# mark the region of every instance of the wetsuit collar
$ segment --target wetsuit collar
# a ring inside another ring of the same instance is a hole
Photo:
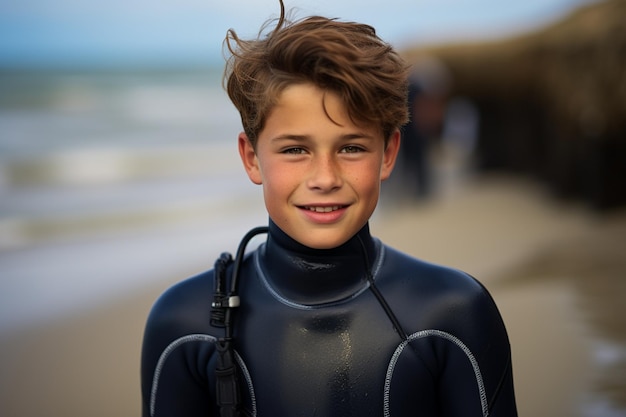
[[[371,236],[368,223],[354,236],[341,246],[331,249],[313,249],[303,245],[291,238],[270,220],[268,239],[260,250],[260,265],[267,284],[281,297],[293,303],[305,305],[316,305],[337,302],[351,297],[367,287],[366,255],[370,270],[377,257],[377,245]]]

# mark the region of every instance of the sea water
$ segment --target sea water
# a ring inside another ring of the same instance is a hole
[[[0,73],[0,332],[93,307],[117,297],[210,268],[215,258],[224,250],[234,251],[239,239],[249,228],[266,222],[260,190],[247,179],[238,158],[236,137],[241,128],[238,115],[222,88],[219,69],[197,71],[163,72],[71,72]]]

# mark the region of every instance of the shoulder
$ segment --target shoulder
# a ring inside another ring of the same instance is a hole
[[[168,288],[157,300],[152,307],[147,323],[147,331],[153,331],[162,334],[168,334],[172,336],[201,332],[206,332],[208,328],[213,286],[213,270],[210,270],[186,279]]]
[[[471,322],[475,323],[493,320],[500,322],[500,316],[494,301],[486,288],[476,279],[464,271],[420,260],[385,245],[385,257],[380,273],[380,287],[386,289],[390,296],[406,309],[407,315],[420,309],[421,316],[444,327],[451,326],[455,327]]]
[[[453,292],[482,293],[486,290],[479,281],[464,271],[446,266],[429,262],[415,258],[407,254],[385,245],[383,261],[380,271],[382,279],[402,284],[404,286],[416,286],[422,290]]]

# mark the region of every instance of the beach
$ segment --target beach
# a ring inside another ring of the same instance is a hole
[[[622,210],[603,215],[592,212],[580,204],[555,200],[544,188],[535,182],[517,177],[488,176],[460,185],[446,197],[416,207],[410,204],[392,212],[376,228],[378,236],[415,256],[462,269],[477,277],[491,292],[506,323],[511,344],[519,416],[609,417],[626,415],[626,380],[623,369],[626,356],[625,282],[626,212]]]
[[[521,416],[624,416],[616,405],[624,406],[624,345],[624,274],[626,263],[623,258],[626,236],[626,212],[598,216],[581,207],[550,200],[537,185],[516,178],[494,177],[471,181],[449,195],[426,202],[391,202],[381,207],[372,222],[372,233],[389,244],[421,258],[463,269],[479,278],[492,293],[507,325],[511,342],[518,407]],[[140,415],[139,362],[143,326],[152,303],[166,287],[190,273],[189,269],[180,271],[166,270],[157,284],[136,289],[106,304],[71,315],[3,333],[2,341],[0,408],[4,417],[136,415]],[[204,265],[190,265],[199,272]],[[210,257],[204,267],[210,267]]]
[[[241,237],[248,229],[267,222],[260,189],[248,182],[236,153],[237,116],[216,87],[216,77],[173,75],[153,77],[61,76],[40,88],[39,78],[9,81],[2,87],[24,102],[20,107],[0,101],[0,120],[5,128],[0,136],[0,369],[0,416],[9,417],[138,416],[141,409],[139,372],[143,328],[153,302],[166,288],[185,278],[209,269],[222,251],[234,252]],[[422,259],[464,270],[479,279],[493,295],[509,331],[519,415],[531,417],[626,417],[626,232],[626,209],[598,213],[577,201],[557,200],[541,183],[523,176],[500,173],[476,173],[446,151],[435,159],[437,185],[435,194],[426,200],[406,197],[398,172],[385,187],[381,202],[371,221],[372,234],[391,246]],[[20,89],[31,85],[28,95]]]

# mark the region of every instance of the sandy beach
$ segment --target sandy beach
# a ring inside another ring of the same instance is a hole
[[[421,258],[463,269],[480,279],[493,294],[507,325],[512,346],[516,390],[520,417],[609,417],[626,415],[626,325],[625,286],[626,210],[598,215],[575,203],[554,201],[538,184],[517,178],[495,176],[468,180],[427,201],[390,200],[383,202],[372,221],[372,232],[390,245]],[[46,322],[4,333],[0,342],[0,415],[5,417],[140,416],[139,357],[144,322],[154,299],[171,283],[183,278],[169,272],[157,284],[129,293],[113,302],[60,320],[52,318]]]
[[[251,183],[241,168],[236,139],[242,120],[222,86],[224,60],[233,27],[246,40],[246,31],[281,12],[276,0],[268,16],[259,1],[242,8],[227,2],[166,2],[150,9],[140,2],[78,4],[59,1],[52,7],[2,6],[6,41],[0,43],[0,184],[0,417],[120,417],[141,415],[140,362],[144,326],[154,301],[172,284],[211,268],[222,251],[234,253],[244,232],[267,221],[261,188]],[[354,19],[371,25],[411,63],[411,81],[419,91],[410,103],[412,118],[425,139],[418,156],[400,159],[370,223],[372,233],[386,244],[421,259],[466,271],[486,286],[499,308],[509,333],[518,410],[521,417],[626,417],[626,206],[600,212],[578,200],[557,199],[554,194],[576,194],[598,208],[624,201],[624,119],[623,23],[618,18],[626,1],[542,0],[538,2],[462,4],[458,2],[392,2],[384,7],[331,1],[323,16],[350,9]],[[409,197],[406,190],[432,178],[435,192],[427,197]],[[402,163],[429,168],[407,181]],[[294,19],[324,2],[301,2],[302,9],[294,3]],[[503,169],[509,172],[480,172],[476,170]]]

